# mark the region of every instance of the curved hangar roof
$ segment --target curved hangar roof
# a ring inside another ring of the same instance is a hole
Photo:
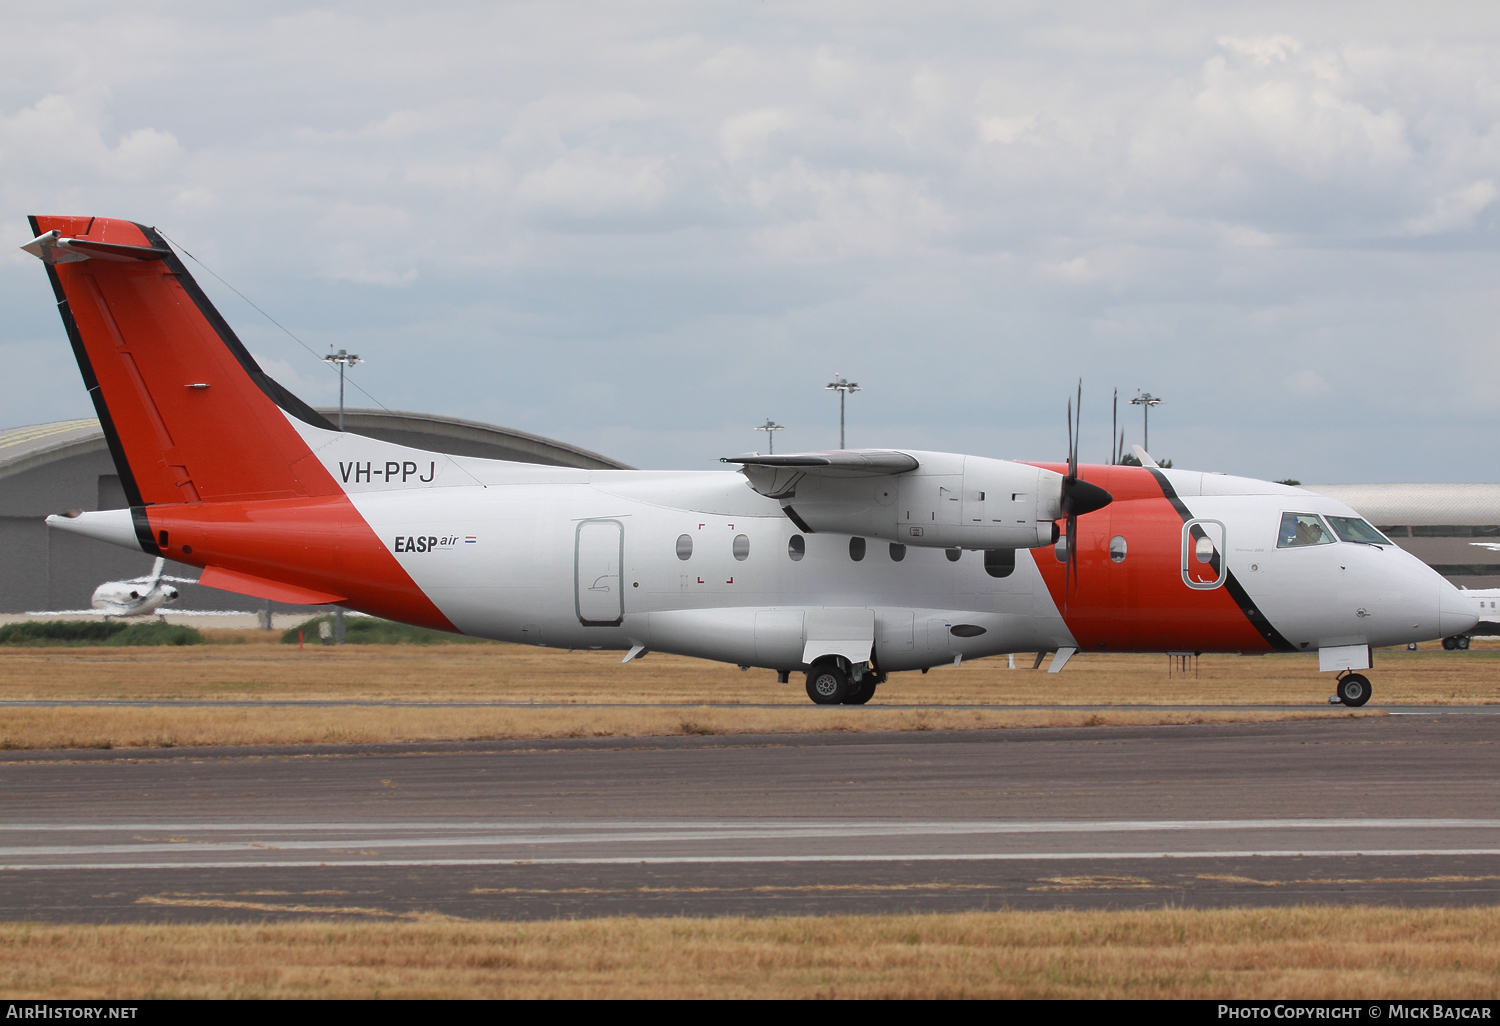
[[[473,421],[416,412],[345,408],[345,430],[410,447],[454,455],[587,469],[632,469],[628,465],[566,443],[512,429]],[[0,430],[0,478],[13,475],[51,462],[107,449],[99,421],[91,418]],[[337,422],[338,408],[319,408],[318,412]]]

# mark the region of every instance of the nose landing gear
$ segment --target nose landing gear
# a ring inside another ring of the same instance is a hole
[[[1369,699],[1372,692],[1371,684],[1368,678],[1361,674],[1351,672],[1338,677],[1335,700],[1347,707],[1359,707],[1365,705]]]

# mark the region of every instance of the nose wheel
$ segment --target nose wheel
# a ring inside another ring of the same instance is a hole
[[[1347,707],[1359,707],[1365,705],[1369,699],[1372,692],[1371,684],[1368,678],[1359,673],[1348,673],[1338,679],[1336,693],[1337,700]]]

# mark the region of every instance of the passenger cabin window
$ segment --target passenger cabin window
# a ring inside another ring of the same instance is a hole
[[[889,546],[890,559],[894,562],[900,562],[905,559],[906,551],[906,545],[892,542]]]
[[[1334,543],[1336,538],[1319,516],[1313,514],[1285,513],[1282,518],[1277,547],[1299,547]]]
[[[849,547],[849,554],[852,561],[862,561],[866,554],[867,544],[865,538],[856,536],[850,538]]]
[[[1387,538],[1361,518],[1328,516],[1328,520],[1342,541],[1380,545],[1391,544]]]
[[[676,554],[679,559],[685,561],[691,557],[693,549],[693,541],[690,535],[686,534],[681,534],[676,541]]]
[[[790,559],[794,561],[800,561],[805,556],[805,540],[803,536],[799,535],[792,535],[788,544],[788,554]]]
[[[1122,536],[1116,536],[1110,540],[1109,549],[1109,555],[1112,562],[1120,563],[1125,560],[1127,553],[1127,544],[1126,539]]]
[[[738,561],[743,561],[748,558],[750,547],[748,536],[741,534],[733,538],[732,551],[734,558]]]

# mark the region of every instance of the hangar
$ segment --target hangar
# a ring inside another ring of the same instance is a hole
[[[45,516],[73,509],[91,511],[126,507],[125,495],[97,419],[82,419],[0,430],[0,613],[88,609],[93,591],[101,582],[142,576],[152,568],[152,556],[46,528]],[[416,412],[345,408],[345,430],[406,446],[455,455],[591,469],[633,469],[605,456],[541,436],[479,422]],[[197,585],[183,585],[175,608],[201,610],[243,610],[263,606],[260,600]],[[166,574],[193,579],[198,576],[197,568],[168,562]],[[337,408],[318,411],[335,420]]]
[[[1457,587],[1472,589],[1500,588],[1500,483],[1401,484],[1313,485],[1307,489],[1348,504],[1397,544],[1430,565]]]

